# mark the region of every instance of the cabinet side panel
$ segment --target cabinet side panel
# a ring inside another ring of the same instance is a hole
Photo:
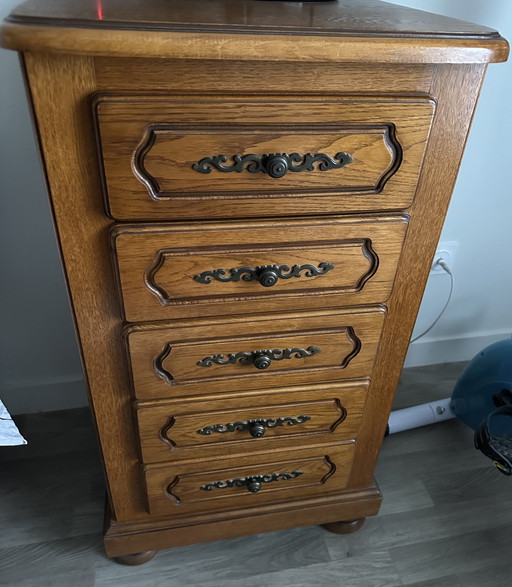
[[[88,382],[90,400],[94,413],[102,451],[113,512],[117,520],[138,519],[144,512],[137,462],[133,417],[130,408],[130,385],[127,379],[126,359],[122,351],[119,312],[109,251],[108,231],[111,221],[104,215],[89,97],[96,91],[93,64],[91,58],[40,54],[25,54],[24,59],[34,111],[36,117],[42,155],[45,165],[57,232]]]
[[[420,178],[414,202],[409,210],[411,218],[392,294],[387,304],[389,310],[372,376],[372,382],[360,433],[355,461],[358,465],[353,470],[349,486],[354,487],[364,486],[370,482],[384,433],[393,397],[408,347],[410,338],[457,175],[477,99],[486,69],[485,65],[436,66],[430,94],[438,103],[424,162],[423,172]]]

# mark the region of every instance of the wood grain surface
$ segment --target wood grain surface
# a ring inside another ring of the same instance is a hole
[[[127,3],[117,0],[103,0],[100,6],[66,0],[48,0],[44,2],[31,1],[15,10],[2,30],[2,45],[19,50],[39,50],[99,55],[171,57],[206,59],[240,59],[272,61],[298,61],[464,63],[482,63],[505,60],[508,54],[508,44],[492,29],[375,0],[345,0],[341,3],[298,5],[288,2],[268,4],[235,0],[192,0],[185,5],[179,0],[169,0],[164,11],[157,0]]]
[[[126,331],[135,395],[141,399],[201,396],[205,399],[212,394],[230,392],[241,395],[244,391],[297,384],[369,377],[375,358],[385,317],[384,308],[366,308],[355,310],[333,310],[312,312],[308,315],[287,313],[277,317],[231,317],[222,321],[203,321],[198,324],[163,323],[128,326]],[[201,367],[197,362],[213,354],[258,350],[264,348],[286,348],[294,343],[308,347],[318,345],[322,352],[304,358],[275,361],[265,370],[259,370],[252,364],[216,365]]]
[[[382,98],[384,87],[386,96],[407,96],[413,87],[418,94],[428,94],[434,65],[428,64],[396,64],[390,65],[370,63],[327,63],[322,61],[314,64],[296,62],[284,68],[277,62],[251,62],[250,68],[244,60],[226,60],[222,62],[222,75],[219,75],[219,62],[211,59],[192,60],[168,59],[95,57],[94,61],[98,92],[139,92],[141,88],[151,88],[152,94],[189,92],[194,93],[238,93],[241,87],[250,87],[251,91],[263,95],[270,92],[274,95],[288,94],[291,99],[303,96],[304,92],[297,92],[296,78],[301,78],[303,87],[309,95],[378,96]]]
[[[389,295],[407,227],[407,218],[403,216],[384,217],[316,218],[308,220],[288,220],[247,223],[152,225],[118,225],[113,234],[125,318],[131,322],[197,316],[220,315],[247,312],[277,312],[293,309],[385,302]],[[326,273],[308,277],[303,270],[301,277],[281,278],[271,287],[263,287],[258,280],[220,281],[213,279],[207,284],[194,279],[204,272],[224,269],[229,277],[231,269],[269,265],[312,265],[316,267],[325,262],[334,264],[334,268]]]
[[[102,0],[101,7],[88,3],[78,3],[72,0],[30,0],[15,9],[9,18],[10,22],[24,22],[31,24],[52,23],[56,26],[62,26],[64,21],[70,25],[101,29],[106,28],[177,30],[193,28],[200,32],[216,29],[220,32],[227,32],[231,29],[245,33],[251,30],[263,32],[284,32],[288,33],[307,32],[312,34],[327,35],[334,33],[349,34],[402,36],[406,37],[423,36],[443,37],[450,36],[493,38],[499,37],[495,30],[480,25],[375,0],[344,0],[332,4],[301,6],[283,2],[268,4],[253,1],[227,0],[189,0],[185,6],[181,0],[166,0],[166,10],[162,10],[158,0],[148,0],[127,4],[122,0]]]
[[[143,499],[138,464],[136,433],[133,424],[130,401],[126,359],[121,346],[122,324],[118,318],[119,308],[115,292],[115,279],[109,255],[108,229],[111,221],[103,213],[99,172],[96,164],[95,141],[88,100],[95,88],[93,66],[90,58],[34,54],[26,54],[25,64],[30,81],[30,93],[37,123],[59,242],[83,359],[86,366],[89,395],[98,430],[107,482],[114,514],[120,520],[140,517],[143,510]]]
[[[266,389],[250,395],[246,394],[241,406],[239,397],[233,398],[222,396],[218,399],[197,398],[193,401],[182,401],[138,402],[137,413],[141,442],[142,458],[145,463],[172,461],[188,458],[208,457],[212,458],[249,451],[269,452],[278,449],[305,446],[312,442],[350,441],[356,438],[366,398],[368,381],[325,384],[287,388]],[[271,420],[262,437],[252,437],[248,426],[243,429],[227,425],[239,422],[257,421],[262,419]],[[279,418],[284,418],[282,425],[275,425]],[[310,419],[300,419],[304,415]]]
[[[165,219],[292,215],[304,214],[388,210],[407,208],[412,201],[434,110],[434,103],[429,99],[397,98],[346,98],[323,96],[317,99],[293,96],[246,98],[242,96],[111,96],[107,94],[95,99],[109,210],[115,219]],[[226,157],[225,167],[231,165],[234,156],[263,155],[269,153],[325,154],[333,160],[338,153],[346,153],[352,161],[340,169],[321,171],[317,162],[314,170],[288,173],[281,178],[273,178],[263,172],[251,173],[246,169],[233,173],[224,173],[214,168],[204,175],[193,168],[200,161],[222,155]]]
[[[282,62],[284,54],[288,63],[304,62],[351,63],[414,64],[455,64],[474,63],[483,64],[506,61],[509,54],[509,44],[501,37],[486,39],[457,37],[435,38],[335,37],[266,35],[263,41],[261,35],[201,33],[170,33],[118,30],[92,30],[84,28],[61,27],[24,25],[7,22],[0,28],[0,42],[3,47],[19,51],[56,53],[61,54],[99,56],[200,59],[215,60],[239,60],[271,62]]]
[[[228,511],[232,516],[239,509],[286,502],[288,507],[293,507],[293,500],[338,493],[344,488],[351,469],[354,449],[353,444],[337,444],[303,447],[299,454],[295,451],[274,451],[268,454],[254,454],[242,458],[176,463],[171,467],[153,466],[144,467],[150,512],[162,515],[171,514],[175,517],[192,513]],[[219,481],[224,482],[234,479],[285,473],[291,474],[296,471],[301,472],[296,476],[261,484],[261,490],[252,494],[246,486],[229,486],[225,488],[214,487],[208,491],[201,487]]]

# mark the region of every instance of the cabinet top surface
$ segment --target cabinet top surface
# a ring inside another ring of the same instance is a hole
[[[243,60],[331,62],[483,63],[506,60],[508,53],[508,43],[494,29],[377,0],[298,1],[266,0],[29,0],[14,10],[1,29],[0,45],[20,51],[38,51],[90,55]]]
[[[97,29],[153,30],[185,32],[189,30],[211,32],[238,33],[270,33],[277,34],[426,37],[495,37],[499,34],[493,29],[466,22],[396,5],[378,0],[344,0],[321,2],[306,2],[262,0],[30,0],[14,10],[7,21],[14,23],[58,27],[83,27]]]

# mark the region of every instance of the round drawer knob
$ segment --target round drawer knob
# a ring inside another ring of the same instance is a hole
[[[251,426],[249,430],[250,434],[253,438],[259,438],[265,435],[265,427],[260,424],[255,424]]]
[[[254,357],[254,366],[258,369],[263,370],[268,368],[271,364],[271,360],[268,356],[262,355],[258,355]]]
[[[265,287],[270,287],[276,284],[278,280],[278,276],[276,271],[271,269],[266,269],[259,275],[258,280],[261,285]]]
[[[287,172],[289,168],[287,158],[281,155],[273,155],[267,160],[266,165],[266,170],[269,176],[273,178],[280,178],[284,176]]]
[[[249,483],[247,487],[250,492],[253,493],[258,493],[261,488],[261,483],[257,481],[251,481],[253,482]]]

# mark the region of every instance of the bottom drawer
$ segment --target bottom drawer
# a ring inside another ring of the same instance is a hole
[[[206,462],[191,462],[162,467],[146,467],[145,471],[149,510],[151,514],[172,515],[240,509],[330,494],[343,490],[347,484],[352,465],[355,443],[323,446],[243,458],[244,464],[240,464],[240,459],[211,460]]]

